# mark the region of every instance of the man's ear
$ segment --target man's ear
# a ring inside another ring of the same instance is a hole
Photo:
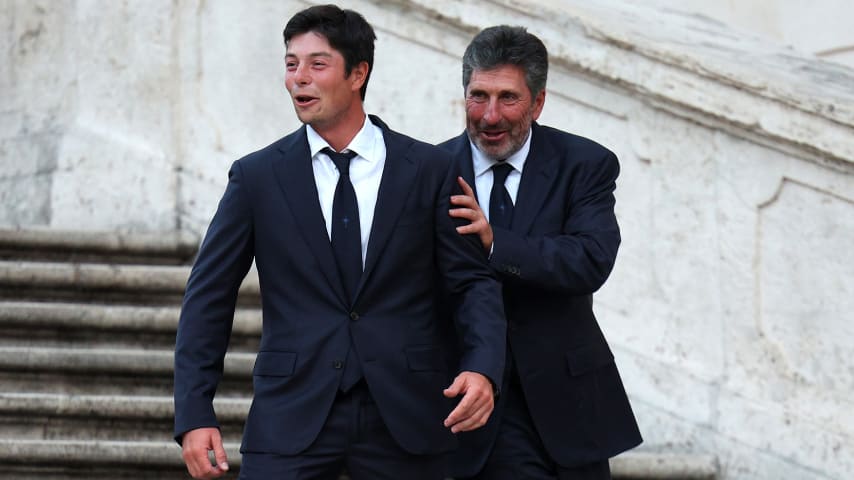
[[[538,93],[534,99],[532,107],[532,119],[536,121],[540,115],[543,109],[545,100],[546,91],[543,89]]]
[[[359,91],[365,83],[370,67],[366,61],[363,61],[358,64],[354,66],[350,73],[349,78],[351,82],[351,89],[354,91]]]

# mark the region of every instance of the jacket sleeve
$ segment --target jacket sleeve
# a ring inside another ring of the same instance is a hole
[[[457,171],[450,167],[438,197],[435,215],[436,221],[436,254],[445,289],[449,293],[454,310],[453,315],[461,349],[459,371],[471,371],[481,373],[490,379],[496,388],[501,385],[506,347],[506,325],[500,284],[488,263],[479,240],[476,235],[460,235],[455,228],[464,223],[449,216],[450,197],[456,186]]]
[[[247,273],[253,258],[253,234],[252,215],[247,197],[239,160],[230,168],[228,185],[208,229],[187,282],[177,333],[174,362],[175,439],[180,443],[184,432],[203,427],[219,427],[212,404],[217,387],[223,373],[223,364],[230,337],[239,286]]]
[[[602,157],[577,164],[566,200],[554,198],[550,201],[566,201],[564,219],[560,232],[552,235],[527,236],[501,228],[493,228],[494,241],[490,264],[498,273],[503,282],[518,282],[539,288],[575,295],[591,294],[602,286],[612,270],[620,242],[620,234],[614,210],[615,202],[614,193],[619,166],[616,156],[609,151]]]

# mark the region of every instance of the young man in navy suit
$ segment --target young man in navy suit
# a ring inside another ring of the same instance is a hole
[[[454,477],[486,480],[523,479],[610,479],[608,458],[641,443],[641,437],[610,350],[591,309],[593,293],[605,282],[614,264],[621,237],[614,212],[614,189],[620,166],[613,152],[590,140],[535,123],[544,106],[548,61],[546,48],[538,38],[519,27],[498,26],[484,30],[473,39],[462,58],[467,127],[465,133],[440,145],[454,154],[463,177],[459,181],[465,194],[452,196],[452,216],[469,224],[458,228],[459,233],[478,235],[492,267],[503,283],[504,304],[508,322],[507,367],[495,412],[484,428],[459,435],[461,446],[451,458],[449,472]]]
[[[183,445],[183,456],[193,478],[217,478],[229,469],[212,403],[221,374],[239,286],[254,258],[260,279],[263,308],[263,332],[253,372],[254,396],[243,436],[241,480],[336,479],[345,468],[353,480],[443,479],[443,454],[455,446],[455,433],[482,427],[493,409],[493,385],[501,384],[506,326],[500,299],[500,286],[488,266],[477,236],[459,236],[448,213],[455,178],[448,153],[390,130],[380,119],[365,114],[362,105],[373,62],[375,32],[358,13],[329,5],[311,7],[296,14],[283,30],[286,49],[286,87],[304,127],[231,165],[228,185],[205,237],[188,282],[177,334],[175,358],[175,437]],[[451,291],[457,305],[454,329],[460,332],[464,352],[455,372],[448,371],[436,301],[441,286]],[[213,450],[217,465],[207,460]]]

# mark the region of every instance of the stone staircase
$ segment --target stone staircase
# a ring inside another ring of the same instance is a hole
[[[178,447],[172,439],[172,365],[175,333],[183,291],[198,239],[171,235],[140,235],[130,236],[47,231],[0,231],[0,479],[187,479]],[[215,402],[233,465],[239,465],[238,445],[251,391],[251,370],[260,330],[260,308],[257,280],[250,276],[242,287],[224,379]]]
[[[184,288],[198,240],[175,234],[139,235],[47,231],[0,231],[0,479],[161,479],[188,479],[178,447],[172,439],[172,369],[174,338]],[[243,283],[223,379],[215,404],[233,471],[224,478],[236,478],[240,462],[238,447],[251,392],[251,374],[261,326],[258,279],[250,274]],[[614,479],[713,479],[718,472],[714,456],[629,453],[612,460]]]

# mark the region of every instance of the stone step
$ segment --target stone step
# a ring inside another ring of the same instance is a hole
[[[156,432],[153,436],[162,436],[164,431],[169,433],[173,411],[172,399],[168,397],[75,395],[0,393],[0,416],[14,418],[25,417],[25,422],[48,438],[56,434],[57,426],[32,425],[32,417],[65,418],[69,419],[82,418],[92,422],[111,419],[108,430],[116,430],[116,421],[139,420],[164,424],[166,429]],[[611,465],[615,478],[638,479],[714,479],[718,470],[716,458],[710,455],[683,455],[635,452],[612,458]],[[246,398],[217,398],[214,403],[225,440],[239,440],[244,420],[250,407],[250,400]],[[90,439],[104,440],[92,436],[91,427],[79,434]],[[20,439],[32,436],[31,432],[21,432]]]
[[[199,246],[199,239],[194,235],[175,231],[137,234],[124,234],[110,231],[102,232],[67,231],[48,229],[32,229],[28,230],[0,230],[0,259],[38,260],[113,263],[129,264],[134,263],[176,265],[190,264]]]
[[[180,304],[190,270],[188,266],[139,265],[84,263],[65,263],[5,260],[0,262],[0,298],[19,300],[72,300],[78,302],[115,303]],[[260,289],[257,276],[254,272],[247,276],[240,288],[240,305],[260,307]]]
[[[683,454],[631,451],[611,459],[610,463],[613,479],[640,480],[712,480],[718,477],[719,468],[716,456],[703,454]]]
[[[0,388],[6,392],[29,392],[44,393],[146,395],[171,395],[173,384],[173,354],[172,350],[116,348],[73,348],[0,346]],[[251,395],[252,388],[251,375],[255,357],[255,353],[228,352],[225,359],[224,378],[218,391],[220,395],[231,396],[235,394],[242,396]]]
[[[21,373],[36,372],[47,370],[73,373],[78,372],[113,373],[121,375],[148,376],[173,375],[173,352],[161,350],[101,349],[79,348],[42,348],[0,347],[0,370],[13,371]],[[250,376],[255,357],[253,353],[230,352],[226,354],[224,371],[226,376]]]
[[[65,441],[25,440],[20,441],[0,439],[0,478],[11,473],[17,473],[16,479],[47,478],[65,479],[71,476],[58,476],[63,473],[61,469],[53,477],[41,476],[28,476],[26,467],[50,471],[50,467],[64,469],[66,474],[77,472],[89,472],[94,476],[80,478],[186,478],[179,448],[174,442]],[[643,453],[626,453],[611,460],[613,479],[654,480],[707,480],[715,478],[718,467],[713,456]],[[236,476],[240,463],[239,444],[227,442],[225,446],[231,471],[229,477]],[[139,468],[140,476],[132,477],[122,477],[109,470],[133,472],[133,467]],[[113,476],[99,476],[107,473]]]
[[[80,329],[125,332],[161,332],[174,334],[177,326],[180,310],[178,306],[157,306],[151,307],[120,305],[47,302],[8,301],[0,303],[0,326],[15,326],[36,329]],[[261,311],[256,309],[237,309],[235,312],[232,335],[256,336],[261,334]]]
[[[173,412],[173,399],[169,396],[89,395],[76,395],[49,393],[0,393],[0,422],[3,426],[2,437],[32,440],[89,440],[112,441],[121,440],[132,441],[161,440],[172,432]],[[228,441],[239,441],[250,404],[249,398],[227,398],[218,396],[214,403],[223,436]]]
[[[0,439],[0,478],[21,480],[50,479],[60,480],[75,479],[185,479],[189,478],[182,461],[180,448],[174,441],[102,441],[80,440],[22,440]],[[233,471],[237,471],[239,464],[238,444],[228,443],[226,447],[230,464],[234,464]]]
[[[180,308],[176,306],[144,306],[50,302],[0,301],[0,346],[43,346],[84,345],[91,347],[121,346],[126,347],[143,346],[173,349]],[[261,332],[261,312],[257,309],[238,308],[235,313],[230,346],[231,351],[257,350]]]
[[[26,393],[0,393],[0,414],[9,415],[58,416],[119,419],[128,419],[143,418],[173,420],[173,397],[161,396],[82,395]],[[243,421],[249,410],[250,402],[249,398],[223,398],[218,396],[214,402],[218,418],[222,422],[234,423]]]

